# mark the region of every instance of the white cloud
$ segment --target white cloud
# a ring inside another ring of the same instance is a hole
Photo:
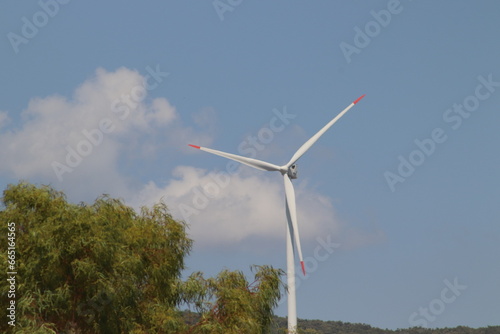
[[[93,198],[103,192],[114,194],[127,188],[128,177],[119,173],[118,161],[127,157],[141,155],[143,151],[152,152],[162,149],[164,154],[175,154],[171,148],[180,144],[173,134],[178,133],[192,133],[196,137],[192,127],[184,125],[180,116],[167,99],[163,98],[148,99],[145,78],[139,72],[125,68],[121,68],[111,72],[98,68],[94,75],[77,87],[70,98],[58,95],[53,95],[42,98],[33,98],[21,115],[22,123],[19,128],[5,128],[0,135],[0,173],[18,179],[33,179],[43,183],[53,183],[56,187],[73,192],[86,193]],[[196,130],[205,141],[211,142],[211,137],[206,128],[202,127]],[[6,124],[8,117],[7,112],[0,112],[0,126]],[[151,85],[153,78],[149,78],[150,87],[156,87],[160,85]]]
[[[153,122],[164,125],[168,124],[178,117],[176,113],[175,108],[164,98],[157,98],[152,101],[151,107],[153,112],[147,115],[148,121]]]
[[[157,203],[161,200],[167,204],[174,217],[188,222],[190,237],[196,240],[197,247],[220,247],[233,246],[242,247],[258,240],[258,248],[267,247],[275,247],[276,243],[284,243],[286,227],[285,205],[283,183],[280,173],[268,173],[254,170],[242,165],[234,174],[218,171],[210,171],[190,166],[178,166],[173,172],[172,177],[167,184],[161,186],[152,181],[145,185],[138,195],[130,198],[130,202],[136,207]],[[307,179],[293,181],[297,198],[297,215],[304,256],[308,251],[308,246],[315,247],[318,238],[329,236],[343,249],[349,250],[386,242],[386,236],[382,230],[372,227],[368,229],[351,226],[337,217],[332,203],[332,199],[310,188]]]
[[[236,244],[257,236],[261,243],[284,240],[286,225],[283,183],[281,175],[277,172],[270,175],[248,172],[247,167],[243,167],[235,174],[208,171],[188,166],[179,166],[174,171],[173,178],[166,186],[160,187],[152,182],[146,185],[134,202],[138,204],[150,205],[161,199],[167,203],[174,216],[187,222],[190,226],[190,236],[196,240],[198,246]],[[339,227],[329,198],[302,187],[300,181],[296,187],[299,226],[302,242],[308,242],[325,233],[335,233]]]

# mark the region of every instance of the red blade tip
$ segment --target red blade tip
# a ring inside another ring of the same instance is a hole
[[[193,144],[188,144],[189,146],[197,149],[200,149],[200,146],[192,145]]]
[[[364,94],[361,96],[353,102],[353,104],[357,104],[361,99],[365,97],[366,94]]]
[[[305,277],[306,274],[305,267],[305,266],[303,261],[299,262],[301,263],[302,271]]]

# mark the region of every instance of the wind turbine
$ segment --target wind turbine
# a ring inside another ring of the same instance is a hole
[[[319,138],[339,119],[350,109],[362,99],[366,95],[362,95],[354,101],[336,116],[298,149],[287,164],[280,166],[263,161],[220,151],[195,145],[188,144],[191,147],[230,159],[255,168],[266,171],[277,171],[281,173],[284,180],[287,223],[287,240],[286,244],[287,256],[287,274],[288,296],[288,332],[295,333],[297,329],[296,298],[295,289],[295,265],[294,251],[296,247],[299,258],[303,274],[306,274],[301,248],[299,233],[297,222],[295,194],[291,180],[298,177],[298,172],[296,163],[302,155],[306,153]]]

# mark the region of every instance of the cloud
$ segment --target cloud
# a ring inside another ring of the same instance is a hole
[[[153,122],[158,124],[165,125],[170,123],[178,117],[175,110],[166,99],[162,98],[158,98],[153,101],[151,105],[152,113],[147,114],[147,118],[148,122]]]
[[[174,134],[189,133],[196,137],[192,127],[185,125],[175,108],[164,98],[147,98],[150,90],[160,85],[163,79],[157,65],[156,71],[152,77],[142,75],[137,71],[121,67],[115,71],[97,69],[94,75],[77,87],[71,97],[66,97],[55,94],[50,96],[30,100],[27,107],[21,114],[22,124],[17,128],[7,128],[8,112],[0,112],[0,126],[3,130],[0,134],[0,173],[18,179],[34,179],[44,183],[52,183],[65,190],[82,194],[116,193],[127,189],[129,180],[127,176],[120,173],[119,161],[127,160],[127,156],[138,157],[144,152],[155,152],[161,149],[164,155],[176,153],[171,149],[179,144]],[[206,128],[195,124],[200,138],[207,142],[211,142],[211,137]],[[148,67],[148,72],[153,74],[152,69]]]
[[[188,223],[190,236],[199,248],[236,246],[240,248],[255,249],[255,242],[258,242],[258,248],[273,248],[278,243],[284,242],[286,227],[285,204],[283,182],[280,173],[267,173],[253,170],[248,167],[235,164],[236,170],[218,171],[211,171],[190,166],[179,166],[174,169],[170,180],[165,185],[160,185],[150,180],[137,195],[128,201],[138,208],[143,205],[151,205],[163,200],[168,206],[173,216]],[[315,248],[318,237],[330,236],[334,242],[339,243],[342,249],[350,250],[382,243],[386,241],[386,234],[377,226],[356,227],[352,226],[338,217],[332,204],[332,199],[316,191],[309,183],[307,179],[293,180],[296,195],[298,223],[304,255],[308,250],[308,245]]]
[[[253,173],[243,166],[234,174],[210,171],[189,166],[178,166],[173,173],[173,178],[163,188],[151,181],[144,187],[134,203],[150,205],[162,199],[169,207],[175,217],[185,220],[190,226],[190,234],[197,242],[197,246],[217,246],[237,244],[258,237],[259,245],[284,240],[286,223],[283,183],[281,175],[275,173],[268,175],[259,172]],[[304,187],[299,182],[296,187],[298,217],[302,243],[306,243],[325,233],[336,233],[339,228],[330,199]]]

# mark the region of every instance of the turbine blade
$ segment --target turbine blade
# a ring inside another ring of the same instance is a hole
[[[294,240],[296,245],[303,274],[306,275],[304,263],[302,253],[296,213],[295,193],[294,190],[293,185],[288,175],[285,172],[284,177],[285,192],[286,200],[286,208],[289,227],[289,230],[292,235],[290,236],[292,240]],[[294,244],[292,241],[292,245]]]
[[[255,159],[245,157],[216,150],[212,149],[189,144],[191,147],[217,155],[227,158],[258,169],[268,171],[279,171],[280,167],[276,165],[266,162]]]
[[[327,130],[339,119],[350,109],[362,99],[366,95],[364,94],[357,99],[342,111],[327,124],[299,148],[290,160],[286,166],[288,167],[295,163],[309,148],[313,146],[313,145]]]

